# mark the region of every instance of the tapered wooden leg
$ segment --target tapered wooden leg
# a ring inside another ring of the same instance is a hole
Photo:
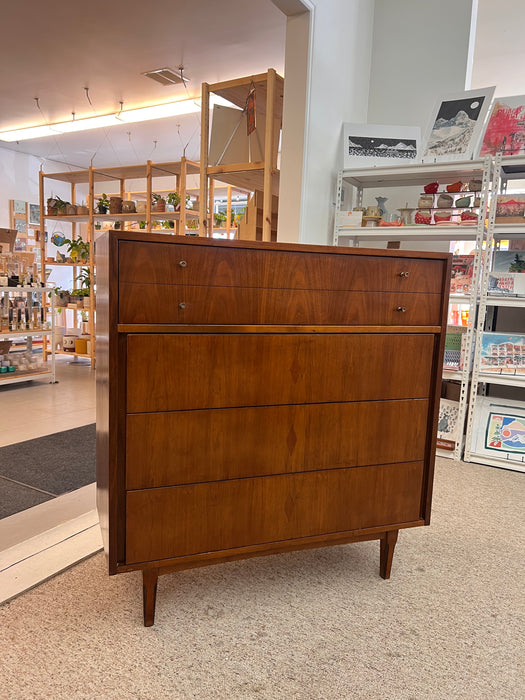
[[[385,533],[380,540],[380,576],[385,579],[390,578],[391,569],[395,545],[398,537],[398,530],[393,530]]]
[[[148,627],[154,625],[157,585],[159,570],[155,568],[153,569],[147,569],[143,570],[143,602],[144,626]]]

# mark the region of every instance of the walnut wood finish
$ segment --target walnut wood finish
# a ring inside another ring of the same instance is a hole
[[[431,386],[431,369],[434,347],[433,335],[408,334],[404,335],[316,335],[282,334],[256,335],[244,334],[220,335],[128,335],[127,360],[127,413],[228,407],[373,400],[407,398],[429,398]],[[175,371],[175,367],[184,367],[183,371]]]
[[[189,244],[172,245],[168,243],[124,242],[119,246],[119,282],[132,284],[238,287],[244,288],[361,291],[415,292],[440,295],[443,260],[419,259],[410,253],[408,257],[396,258],[366,254],[348,258],[332,248],[322,248],[322,253],[311,253],[306,257],[301,249],[293,252],[263,249],[212,247],[207,250],[205,261],[199,248]]]
[[[158,575],[172,571],[253,556],[373,539],[380,539],[380,575],[389,577],[398,529],[428,524],[430,518],[434,453],[451,256],[446,254],[211,240],[122,231],[103,234],[97,242],[97,501],[110,573],[143,570],[144,625],[153,625]]]
[[[131,324],[138,323],[235,324],[250,325],[285,324],[292,319],[294,324],[317,325],[397,325],[402,320],[404,326],[439,325],[441,313],[441,296],[437,294],[394,292],[350,292],[346,291],[239,288],[233,287],[135,284],[121,283],[119,298],[119,319],[121,323]]]
[[[127,419],[126,466],[126,488],[130,490],[172,485],[294,472],[424,460],[425,453],[428,401],[424,399],[406,400],[294,405],[132,414]]]
[[[176,552],[181,556],[258,544],[283,541],[329,533],[342,532],[413,521],[420,517],[420,499],[423,469],[423,462],[404,463],[253,478],[235,479],[174,487],[127,491],[127,563],[163,560]]]

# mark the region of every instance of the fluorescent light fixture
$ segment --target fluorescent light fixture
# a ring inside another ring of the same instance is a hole
[[[12,142],[51,136],[56,136],[60,134],[107,127],[129,123],[145,121],[200,112],[200,106],[196,99],[190,99],[122,111],[113,114],[74,120],[47,125],[42,125],[0,132],[0,140]]]

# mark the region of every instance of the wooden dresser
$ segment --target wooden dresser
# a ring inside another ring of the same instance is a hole
[[[97,240],[97,501],[110,574],[143,570],[145,626],[153,624],[157,575],[187,568],[297,549],[380,539],[380,575],[388,578],[398,530],[429,523],[451,255],[446,254],[232,241],[113,231]]]

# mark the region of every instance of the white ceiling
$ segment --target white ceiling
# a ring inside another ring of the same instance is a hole
[[[125,109],[189,97],[200,97],[201,82],[215,82],[263,72],[272,67],[283,76],[286,16],[269,0],[152,0],[148,2],[133,0],[92,0],[88,3],[68,0],[28,0],[2,4],[2,42],[0,46],[0,130],[66,120],[85,117],[118,111],[123,100]],[[159,162],[181,159],[184,144],[187,158],[199,160],[200,114],[185,116],[24,141],[0,146],[82,167],[91,164],[102,166],[141,163],[150,158]],[[190,80],[188,86],[163,86],[142,75],[146,71],[163,67],[177,69],[181,64]],[[93,107],[88,103],[84,87],[88,87]],[[43,116],[34,101],[38,98]]]

